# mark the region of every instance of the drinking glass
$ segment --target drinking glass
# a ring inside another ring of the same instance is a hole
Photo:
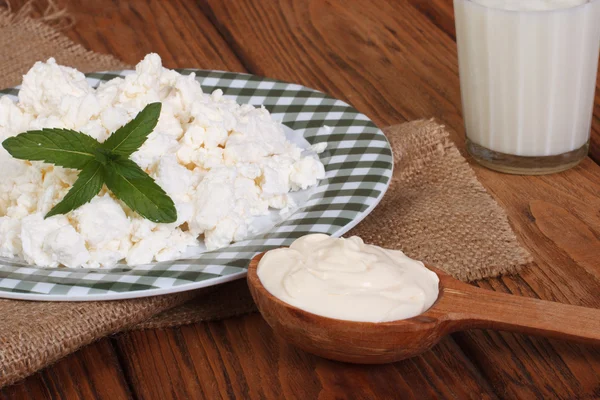
[[[600,48],[600,0],[454,0],[462,101],[468,152],[480,163],[489,168],[508,173],[533,175],[558,172],[573,167],[586,157],[588,151],[595,94]]]

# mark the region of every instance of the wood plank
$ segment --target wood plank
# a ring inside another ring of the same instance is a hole
[[[407,0],[411,4],[425,16],[435,25],[455,41],[456,41],[456,32],[454,20],[453,0]]]
[[[75,21],[74,25],[63,33],[76,43],[80,43],[89,50],[112,55],[134,66],[148,53],[155,52],[161,55],[165,68],[208,68],[232,71],[244,71],[243,67],[239,61],[193,0],[172,0],[167,2],[159,0],[131,0],[124,2],[106,0],[98,1],[74,0],[55,0],[54,3],[60,8],[65,8]],[[34,17],[42,15],[46,7],[46,3],[42,1],[33,1]],[[29,0],[11,0],[13,9],[17,10]]]
[[[104,339],[67,357],[50,367],[30,377],[11,386],[0,389],[0,400],[34,400],[53,399],[72,400],[107,399],[118,400],[131,398],[131,394],[122,373],[116,353],[109,339]]]
[[[497,397],[451,339],[446,339],[433,351],[406,362],[380,366],[362,366],[337,363],[314,357],[292,347],[276,336],[260,316],[254,315],[211,323],[196,324],[175,329],[156,330],[129,333],[116,338],[125,363],[126,374],[130,376],[137,397],[169,399],[182,398],[206,399],[229,398],[303,398],[348,398],[359,399],[392,398],[422,399],[429,398],[464,399],[488,399]],[[164,366],[177,366],[176,370]]]
[[[600,300],[597,295],[600,248],[597,230],[585,222],[594,220],[593,210],[588,209],[584,199],[578,204],[572,204],[567,200],[570,210],[550,191],[539,190],[535,199],[530,201],[526,217],[530,222],[523,220],[519,225],[528,230],[532,230],[534,235],[552,243],[556,247],[550,252],[537,252],[536,256],[539,266],[523,272],[520,277],[506,277],[485,282],[480,285],[491,289],[590,307],[600,307]],[[559,341],[550,341],[518,335],[474,332],[454,336],[465,351],[477,364],[488,379],[494,383],[494,387],[504,387],[511,396],[522,397],[567,398],[596,397],[600,383],[600,349],[589,346],[581,346]],[[583,199],[592,197],[591,193],[584,195],[580,185],[566,185],[573,193],[573,198],[583,194]],[[590,177],[590,192],[600,191],[599,181],[600,175]],[[503,370],[496,369],[492,364],[503,362]],[[511,357],[504,357],[505,349],[510,349]],[[532,383],[523,386],[523,381]]]
[[[195,9],[191,2],[183,1],[173,5],[155,1],[134,1],[124,4],[96,4],[80,1],[69,3],[78,22],[74,29],[69,33],[73,40],[80,42],[97,51],[112,52],[132,64],[149,51],[159,51],[167,66],[174,67],[193,66],[201,68],[223,69],[242,71],[244,67],[228,49],[227,44],[218,36],[202,13]],[[201,343],[195,335],[184,335],[176,329],[160,333],[150,331],[120,336],[118,341],[136,392],[141,398],[166,397],[184,393],[193,396],[204,393],[208,398],[240,389],[210,385],[198,384],[196,374],[201,370],[203,379],[210,383],[224,374],[216,367],[206,371],[206,354],[199,352],[190,357],[185,347],[196,348],[200,343],[208,348],[225,346],[219,336],[204,338]],[[480,393],[485,398],[494,397],[487,385],[463,356],[460,362],[461,369],[473,370],[473,378],[465,383],[462,377],[455,376],[452,369],[461,358],[457,346],[448,339],[449,348],[440,362],[435,356],[428,362],[421,362],[415,374],[414,367],[409,368],[424,389],[428,381],[436,381],[438,393]],[[175,25],[192,26],[183,31],[183,41],[166,34],[150,38],[140,37],[134,32],[144,32],[155,26],[161,26],[166,33],[172,31]],[[457,388],[444,388],[433,372],[459,383]],[[251,385],[255,391],[268,390],[262,389],[260,376],[250,375],[246,385]],[[252,359],[242,359],[228,358],[230,368],[240,368],[239,364],[250,363]],[[290,372],[280,385],[293,387],[294,374]],[[303,388],[307,391],[316,390],[319,386],[311,387],[306,384],[312,381],[307,371]],[[253,318],[257,330],[264,330],[266,325]],[[195,369],[189,371],[180,367],[181,363],[193,364]],[[353,375],[338,374],[337,378],[351,381]],[[185,9],[181,17],[172,12],[176,9]],[[263,348],[264,356],[268,355],[271,349]],[[391,368],[388,373],[398,374]],[[273,368],[268,373],[277,373]],[[167,16],[174,21],[165,20]],[[293,363],[286,368],[292,369]]]
[[[161,339],[157,339],[152,331],[127,335],[119,338],[119,343],[128,343],[133,340],[137,345],[132,353],[131,346],[126,347],[127,351],[123,351],[123,358],[127,360],[128,370],[132,377],[132,382],[141,397],[155,393],[159,393],[163,396],[169,396],[183,390],[186,394],[195,395],[200,391],[210,397],[215,394],[213,386],[205,387],[197,385],[193,371],[186,374],[183,370],[170,368],[166,372],[162,369],[164,364],[171,365],[176,362],[178,366],[182,360],[189,360],[189,358],[177,343],[189,343],[189,341],[180,339],[180,333],[176,330],[169,330],[167,334],[163,333],[159,334]],[[231,69],[227,65],[231,64],[230,55],[223,55],[225,67],[220,64],[214,64],[210,58],[195,61],[200,68]],[[423,363],[416,377],[420,377],[421,382],[438,379],[431,375],[432,368]],[[485,386],[485,381],[479,383],[473,378],[465,387],[471,391],[476,387],[475,393],[489,393]],[[162,347],[161,355],[167,362],[157,359],[153,351],[148,351],[149,347],[143,343],[152,343],[156,346]],[[452,371],[441,362],[437,362],[435,371],[445,376],[452,376]],[[444,360],[449,361],[461,356],[448,351]],[[248,384],[253,385],[258,389],[259,377],[252,376]],[[191,361],[196,363],[203,362],[205,355],[197,354],[201,358],[192,357]],[[218,373],[218,369],[204,372],[204,376],[208,379],[214,374]],[[231,365],[251,361],[242,359],[238,361],[230,358]],[[472,368],[464,358],[462,369]],[[215,346],[223,345],[217,336]],[[217,45],[221,50],[227,46],[223,43]],[[200,42],[200,37],[207,37],[206,33],[195,38]],[[213,41],[218,42],[218,38],[210,37]],[[87,32],[79,28],[77,32]],[[159,376],[151,380],[150,376]],[[453,352],[458,348],[454,345]],[[96,43],[90,41],[90,46]],[[263,351],[268,354],[269,349]],[[183,66],[178,63],[174,66]],[[291,382],[283,382],[289,385]],[[442,388],[437,390],[446,390]]]
[[[65,32],[71,39],[95,51],[113,54],[134,65],[148,52],[159,52],[168,67],[200,67],[237,71],[243,70],[242,65],[193,2],[185,0],[168,2],[139,0],[123,2],[72,0],[55,1],[61,7],[67,6],[69,11],[76,19],[74,28]],[[80,398],[117,400],[131,396],[120,368],[117,357],[109,340],[102,340],[68,357],[38,374],[0,391],[0,399],[75,399]],[[41,15],[45,6],[44,2],[33,2],[37,9],[33,16]],[[11,3],[16,11],[24,4],[26,0],[13,0]]]
[[[276,4],[265,2],[248,7],[246,2],[221,4],[220,8],[204,3],[204,9],[218,24],[223,35],[243,57],[243,64],[226,50],[227,46],[212,37],[210,25],[191,2],[130,1],[125,5],[105,1],[98,5],[78,0],[73,8],[80,22],[69,35],[93,50],[115,53],[128,62],[134,63],[148,51],[160,51],[169,67],[195,66],[242,71],[244,63],[253,72],[295,81],[326,90],[353,103],[382,125],[435,114],[460,133],[462,123],[457,98],[457,72],[452,37],[440,32],[415,9],[407,8],[403,1],[382,6],[384,31],[376,22],[380,15],[364,8],[373,6],[354,2],[346,10],[336,2],[312,3],[307,8],[303,2]],[[283,393],[294,388],[298,372],[305,380],[299,390],[333,396],[350,396],[351,390],[364,397],[374,394],[371,388],[378,388],[380,396],[409,393],[412,383],[419,389],[414,396],[461,398],[471,390],[475,397],[493,397],[485,383],[451,340],[444,341],[442,346],[418,359],[386,367],[373,374],[352,368],[338,372],[338,367],[290,349],[266,333],[268,329],[257,316],[166,331],[129,334],[118,338],[119,349],[136,349],[122,352],[137,394],[187,394],[191,396],[201,389],[205,396],[235,393]],[[516,395],[551,393],[538,390],[536,385],[552,386],[556,374],[537,379],[515,375],[513,369],[496,366],[500,379],[490,369],[485,338],[458,335],[458,339],[476,362],[484,366],[498,393]],[[592,356],[588,366],[570,349],[554,349],[564,344],[539,341],[568,362],[568,368],[579,382],[568,380],[576,388],[559,392],[569,394],[592,393],[596,363]],[[511,291],[574,302],[573,293],[562,294],[565,276],[552,282],[540,268],[524,282],[511,283]],[[502,178],[497,195],[506,206],[515,207],[511,214],[511,221],[523,222],[515,215],[522,213],[527,218],[528,203],[523,200],[529,193],[521,186],[536,185],[536,180],[514,183],[516,200],[509,197],[511,186]],[[566,202],[580,192],[593,191],[595,187],[585,188],[578,177],[589,172],[582,167],[576,173],[571,186],[550,188],[542,198],[575,189],[574,196],[561,195],[559,201]],[[264,373],[275,373],[280,382],[272,388],[260,383],[260,374],[254,373],[254,358],[261,359]],[[502,341],[496,352],[490,352],[494,362],[529,356],[532,349],[510,354]],[[564,247],[579,258],[568,243],[559,249],[550,244],[540,251],[553,266],[556,253],[565,260]],[[573,292],[583,293],[582,302],[595,304],[590,294],[596,288],[595,275],[592,283]],[[536,229],[526,226],[520,235],[534,244]],[[578,207],[564,209],[584,220],[591,215]],[[244,333],[254,338],[251,345],[233,342]],[[223,15],[234,17],[242,26],[236,31]],[[217,368],[218,357],[205,360],[208,354],[221,356],[224,367]],[[462,376],[452,372],[467,369],[469,377],[464,384]],[[576,268],[581,276],[586,276],[572,259],[565,266]],[[495,185],[494,179],[486,177],[488,187]],[[316,375],[306,372],[310,366],[315,366]],[[323,380],[328,386],[325,392],[319,386]],[[387,382],[398,382],[398,386],[390,388]],[[534,362],[541,362],[541,356],[533,355]],[[593,173],[587,180],[592,182],[598,177]],[[197,374],[207,381],[197,383]],[[157,369],[158,380],[150,372]],[[151,38],[138,34],[148,31]],[[489,171],[477,170],[484,177]],[[162,33],[152,32],[158,25]],[[364,20],[358,15],[367,10]],[[341,43],[339,37],[352,39]],[[312,27],[312,18],[319,23]],[[589,231],[597,232],[595,224]],[[551,219],[546,219],[545,231]]]
[[[383,126],[418,118],[436,116],[454,130],[453,139],[460,144],[464,142],[455,44],[447,22],[437,28],[430,18],[443,20],[448,8],[438,7],[439,1],[430,2],[431,8],[438,14],[424,18],[423,7],[415,8],[408,1],[316,2],[307,3],[287,1],[279,2],[238,1],[235,6],[214,0],[204,0],[202,4],[207,14],[243,59],[244,64],[263,74],[297,82],[326,91],[349,102]],[[489,280],[489,288],[569,303],[599,307],[600,271],[587,254],[596,254],[600,246],[600,221],[596,212],[600,207],[600,168],[588,158],[581,166],[565,173],[548,177],[519,177],[502,175],[474,165],[476,173],[505,209],[519,237],[533,252],[537,265],[524,271],[521,277]],[[566,398],[593,397],[600,380],[595,371],[600,365],[598,350],[515,335],[475,332],[456,336],[460,343],[484,371],[498,393],[514,398],[542,397],[553,398],[557,395]],[[560,208],[563,218],[557,226],[553,217]],[[579,236],[584,226],[586,245],[583,249]],[[580,373],[587,364],[592,365],[585,374]],[[256,26],[257,16],[262,17],[262,25]]]
[[[443,31],[455,41],[456,39],[456,34],[454,22],[453,7],[453,0],[406,0],[410,3],[424,15],[434,24]],[[590,147],[589,155],[596,163],[600,164],[600,64],[597,79],[596,92],[593,116],[592,125]]]

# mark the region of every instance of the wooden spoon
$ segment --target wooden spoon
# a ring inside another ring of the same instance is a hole
[[[284,302],[272,295],[264,288],[257,275],[257,266],[264,253],[253,258],[249,266],[247,278],[252,296],[262,315],[275,332],[292,344],[306,351],[325,358],[352,363],[369,364],[389,363],[415,356],[437,344],[442,337],[453,332],[476,328],[502,330],[594,344],[600,344],[600,310],[494,292],[475,287],[457,280],[435,268],[427,267],[439,275],[439,297],[432,307],[423,314],[406,320],[379,323],[357,322],[332,319],[307,312]]]

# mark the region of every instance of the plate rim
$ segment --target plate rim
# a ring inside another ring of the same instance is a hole
[[[105,301],[113,301],[160,296],[179,293],[218,285],[245,278],[247,274],[247,270],[245,266],[242,271],[226,275],[166,288],[155,288],[123,292],[105,293],[95,293],[83,295],[55,294],[13,292],[0,290],[0,299],[31,301],[74,302]],[[349,223],[333,234],[332,237],[340,237],[352,229],[365,219],[380,203],[390,187],[395,166],[394,157],[389,141],[383,131],[373,123],[377,129],[386,140],[390,149],[391,157],[391,165],[389,171],[390,176],[383,189],[370,205]],[[326,93],[316,89],[296,83],[284,81],[278,79],[245,72],[236,72],[220,70],[191,68],[174,68],[177,72],[187,74],[200,71],[211,73],[222,73],[251,76],[287,84],[297,85],[322,94],[332,99],[342,102],[366,117],[372,122],[369,117],[357,110],[353,106]],[[85,73],[86,79],[92,74],[112,74],[119,75],[136,71],[131,69],[122,69],[124,70],[96,71]],[[20,85],[1,90],[19,89]],[[32,268],[43,269],[35,266],[29,266]],[[0,96],[7,95],[0,92]]]
[[[5,292],[0,292],[0,298],[16,300],[39,301],[74,302],[101,301],[111,301],[150,297],[179,293],[207,287],[220,285],[228,282],[245,278],[247,274],[247,270],[236,273],[197,282],[192,282],[169,288],[161,288],[106,294],[101,293],[82,296],[56,295],[40,294],[32,294]],[[390,180],[378,198],[363,213],[360,218],[355,219],[339,231],[332,235],[334,237],[340,237],[352,229],[366,218],[381,201],[389,188],[391,180]],[[394,167],[392,162],[392,173]]]

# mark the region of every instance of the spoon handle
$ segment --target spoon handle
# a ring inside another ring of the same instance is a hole
[[[575,341],[593,344],[600,344],[600,309],[589,308],[500,293],[482,289],[460,282],[453,283],[446,286],[444,293],[444,301],[440,302],[440,311],[447,313],[447,333],[474,328],[479,328],[501,330]]]

